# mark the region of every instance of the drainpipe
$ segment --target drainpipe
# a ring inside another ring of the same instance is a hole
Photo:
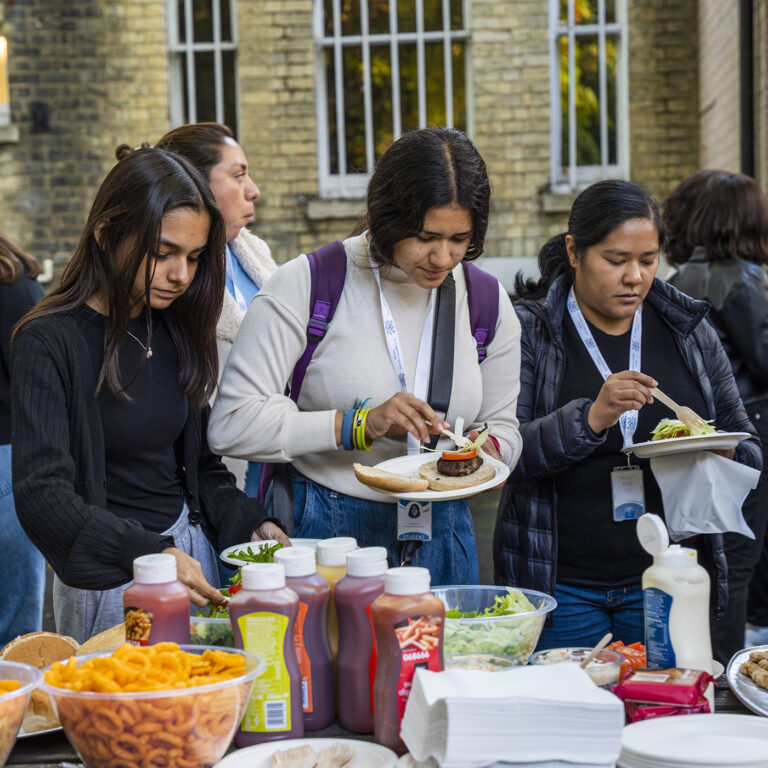
[[[740,72],[740,126],[741,172],[754,178],[755,169],[754,164],[754,103],[753,92],[754,88],[753,51],[753,0],[739,0]]]

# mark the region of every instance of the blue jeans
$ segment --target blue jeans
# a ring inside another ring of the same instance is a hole
[[[555,595],[558,605],[552,615],[553,625],[544,627],[536,649],[594,646],[608,631],[612,632],[614,641],[620,640],[627,644],[639,641],[644,642],[644,619],[642,590],[640,586],[603,589],[556,585]]]
[[[244,491],[247,496],[254,498],[258,496],[258,491],[260,482],[262,462],[249,461],[247,467],[244,483]]]
[[[313,482],[290,467],[289,472],[293,488],[295,521],[294,536],[301,538],[327,538],[339,536],[353,536],[360,546],[387,546],[390,566],[400,565],[397,537],[397,512],[395,503],[375,502],[342,494]],[[466,499],[432,503],[432,540],[421,544],[414,556],[411,565],[429,568],[432,586],[451,584],[476,584],[479,578],[477,552],[469,505]]]
[[[0,646],[5,645],[18,635],[41,630],[45,583],[45,561],[42,555],[29,539],[19,523],[15,508],[11,478],[11,445],[0,445],[0,553],[0,582],[3,586],[3,599],[0,603]]]

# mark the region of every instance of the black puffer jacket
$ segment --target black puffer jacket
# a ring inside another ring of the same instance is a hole
[[[605,433],[596,436],[587,424],[587,413],[593,401],[587,398],[575,400],[560,409],[556,408],[565,362],[562,329],[570,281],[562,275],[552,285],[543,302],[521,301],[514,306],[522,327],[520,392],[517,405],[517,414],[523,439],[523,452],[502,493],[494,536],[494,569],[496,582],[554,593],[557,574],[557,502],[554,476],[591,453],[605,438]],[[676,343],[687,366],[701,387],[707,406],[706,419],[715,419],[718,429],[755,433],[742,404],[727,358],[714,330],[703,321],[708,309],[707,303],[691,299],[659,279],[655,279],[646,299],[673,331]],[[721,535],[709,535],[690,540],[702,555],[702,563],[716,580],[718,588],[713,594],[715,613],[719,614],[727,602],[726,567]],[[744,441],[737,446],[735,460],[759,469],[763,463],[757,438]]]
[[[703,248],[695,249],[689,261],[683,264],[669,280],[679,290],[694,297],[704,298],[713,305],[707,319],[715,328],[730,361],[741,397],[747,406],[755,400],[768,398],[768,272],[760,265],[740,258],[709,261]]]

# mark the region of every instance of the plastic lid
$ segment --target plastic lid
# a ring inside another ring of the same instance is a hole
[[[342,566],[346,565],[346,553],[357,548],[357,542],[355,538],[351,537],[337,537],[319,541],[317,547],[317,562],[322,565],[331,566]]]
[[[695,549],[673,544],[667,548],[667,550],[661,554],[654,557],[654,564],[669,567],[686,567],[698,564],[697,553]]]
[[[241,580],[243,589],[248,590],[265,590],[278,589],[285,586],[285,570],[282,564],[278,563],[251,563],[244,565],[241,569]]]
[[[286,577],[297,577],[310,575],[316,573],[315,553],[312,548],[301,546],[294,546],[277,550],[274,555],[274,561],[281,564],[284,568]]]
[[[357,577],[379,576],[385,574],[388,569],[387,556],[387,549],[384,547],[377,547],[373,546],[359,549],[346,553],[347,575]]]
[[[643,515],[638,519],[636,529],[637,535],[643,549],[648,553],[655,557],[665,552],[669,547],[670,540],[666,526],[663,520],[656,514],[648,513]]]
[[[133,566],[134,582],[144,584],[170,583],[177,580],[177,569],[176,560],[173,555],[165,553],[158,553],[140,556],[134,559]]]
[[[397,567],[386,570],[385,579],[385,585],[384,589],[385,593],[392,595],[407,595],[422,594],[429,592],[431,576],[428,569],[420,567]]]

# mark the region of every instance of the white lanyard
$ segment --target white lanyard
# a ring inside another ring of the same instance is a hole
[[[433,329],[434,324],[435,290],[431,289],[429,303],[423,327],[418,351],[413,392],[414,396],[426,402],[430,375]],[[378,266],[371,259],[371,264],[378,287],[382,318],[388,349],[394,370],[397,376],[401,391],[408,392],[407,382],[402,354],[397,329],[387,300],[383,291]],[[407,454],[418,454],[421,449],[419,441],[410,432],[407,436]]]
[[[567,307],[579,335],[597,368],[604,380],[612,373],[598,347],[577,302],[573,287],[571,286],[567,302]],[[642,311],[639,305],[634,314],[630,342],[629,369],[640,372],[641,362]],[[638,410],[631,410],[623,413],[619,419],[619,424],[624,440],[624,446],[631,445],[633,436],[637,426],[638,416]]]
[[[234,274],[233,259],[235,258],[228,245],[225,248],[225,255],[226,275],[232,283],[233,297],[242,313],[245,314],[248,308],[248,305],[242,292],[238,286]]]

